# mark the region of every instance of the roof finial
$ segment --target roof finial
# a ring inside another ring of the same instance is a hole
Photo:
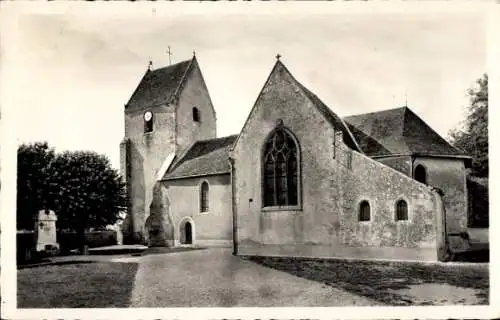
[[[171,58],[172,54],[170,46],[168,46],[167,55],[168,53],[169,59],[169,65],[171,65]]]
[[[153,64],[152,60],[149,60],[148,65],[148,70],[151,71],[153,66]]]
[[[407,91],[405,91],[405,103],[404,107],[408,107],[408,98]]]
[[[279,61],[281,57],[282,56],[278,53],[276,56],[276,59]]]
[[[194,49],[193,50],[193,57],[196,57],[196,53]]]

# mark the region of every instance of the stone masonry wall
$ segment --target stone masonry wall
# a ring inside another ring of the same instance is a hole
[[[344,152],[345,146],[339,139],[334,144],[335,134],[334,129],[319,112],[286,71],[277,69],[270,77],[262,91],[244,127],[232,154],[235,167],[235,194],[237,221],[237,242],[240,254],[256,252],[256,248],[274,246],[274,253],[294,255],[303,250],[304,246],[311,248],[320,246],[327,248],[327,256],[348,255],[354,251],[341,248],[431,248],[435,248],[434,202],[429,188],[378,162],[355,152]],[[261,150],[266,137],[275,128],[278,118],[294,134],[299,142],[301,151],[301,207],[297,210],[271,210],[262,208],[261,179]],[[396,222],[394,210],[397,199],[405,199],[409,206],[409,221]],[[372,218],[370,222],[358,222],[358,207],[361,200],[369,200],[372,208]],[[383,253],[372,251],[372,257],[381,257]],[[397,249],[393,254],[398,255]]]
[[[443,200],[446,213],[446,228],[448,233],[467,232],[468,212],[468,207],[466,179],[466,171],[464,161],[460,159],[437,158],[423,157],[416,157],[414,164],[414,168],[420,164],[426,168],[427,180],[428,185],[437,187],[444,192]]]
[[[228,244],[232,239],[232,219],[230,178],[229,174],[211,176],[183,179],[165,181],[164,184],[167,188],[168,197],[170,198],[171,212],[173,219],[175,240],[179,242],[179,230],[182,221],[188,218],[194,222],[194,244],[203,244],[207,242]],[[209,211],[205,213],[200,212],[200,188],[203,181],[209,182]]]
[[[276,70],[262,91],[241,133],[234,150],[236,212],[238,216],[237,233],[239,241],[251,240],[259,243],[276,244],[302,242],[307,234],[306,230],[314,228],[316,218],[328,212],[339,212],[341,203],[327,201],[322,192],[329,189],[328,182],[324,177],[335,176],[338,167],[330,165],[331,159],[334,130],[322,115],[304,95],[294,81],[285,70]],[[261,174],[261,150],[266,137],[275,128],[277,119],[282,119],[283,126],[293,132],[299,142],[301,151],[302,190],[299,196],[303,199],[301,210],[262,211]],[[310,212],[318,212],[311,216]]]
[[[447,215],[447,231],[452,233],[467,232],[468,210],[468,195],[466,183],[466,172],[464,160],[460,159],[432,157],[416,157],[412,165],[410,156],[403,156],[399,157],[377,158],[376,160],[413,178],[412,166],[414,169],[419,164],[423,165],[426,169],[427,185],[437,187],[444,192],[444,204]]]
[[[342,192],[343,208],[340,220],[340,240],[342,244],[352,246],[425,247],[435,247],[436,233],[435,227],[436,221],[434,197],[429,187],[417,182],[411,178],[359,153],[350,151],[344,146],[344,152],[339,152],[338,162],[345,163],[345,157],[351,152],[351,166],[342,165],[342,172],[338,179],[338,187]],[[358,222],[359,203],[365,199],[370,203],[371,211],[371,220],[366,222]],[[396,202],[402,198],[408,205],[408,221],[396,221]]]
[[[196,140],[215,138],[216,132],[216,121],[215,116],[208,92],[202,80],[200,71],[196,66],[189,75],[185,82],[176,105],[144,106],[141,110],[125,111],[125,138],[129,140],[129,180],[131,205],[129,218],[136,241],[144,241],[147,236],[144,225],[149,215],[150,206],[153,198],[153,187],[156,181],[156,176],[167,156],[174,153],[178,156]],[[144,133],[144,113],[149,110],[153,113],[153,131],[149,133]],[[193,122],[192,109],[195,105],[201,112],[201,121],[197,123]]]
[[[411,167],[412,165],[411,160],[412,162],[411,156],[398,156],[398,157],[376,158],[377,161],[386,165],[387,166],[392,168],[410,177],[412,176]]]
[[[181,153],[195,141],[216,138],[216,118],[209,94],[204,84],[201,72],[198,68],[194,68],[185,84],[181,93],[176,114],[177,123],[175,128],[177,140],[177,149],[179,155]],[[200,118],[199,122],[193,121],[193,106],[199,110]]]
[[[149,215],[149,208],[153,194],[153,187],[156,180],[156,175],[164,160],[170,153],[175,152],[175,132],[169,128],[175,128],[175,114],[173,105],[162,105],[150,109],[153,113],[153,132],[149,133],[144,133],[144,121],[143,116],[145,111],[141,110],[132,112],[126,112],[125,117],[125,124],[126,136],[129,140],[129,166],[130,170],[129,179],[129,188],[130,192],[132,229],[136,240],[144,241],[145,235],[144,225],[146,220]]]

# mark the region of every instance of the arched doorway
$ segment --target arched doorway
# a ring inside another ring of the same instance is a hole
[[[416,166],[414,173],[414,179],[424,184],[427,184],[427,177],[426,170],[424,166],[419,164],[419,165]]]
[[[185,240],[185,244],[192,244],[192,226],[190,222],[186,222],[184,228]]]
[[[179,241],[181,245],[190,245],[194,244],[195,238],[195,229],[194,222],[191,218],[187,217],[187,218],[183,219],[179,225],[178,229],[179,231]]]

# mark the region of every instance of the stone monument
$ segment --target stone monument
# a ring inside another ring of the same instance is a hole
[[[174,236],[173,221],[170,210],[170,203],[166,189],[160,182],[156,182],[153,189],[153,199],[150,206],[150,215],[146,220],[145,227],[147,231],[147,237],[146,242],[149,247],[161,246],[164,247],[174,247]]]
[[[38,212],[38,217],[35,225],[36,235],[36,251],[42,251],[53,252],[59,250],[59,245],[57,242],[57,238],[56,225],[57,217],[54,211],[47,209],[43,209]]]

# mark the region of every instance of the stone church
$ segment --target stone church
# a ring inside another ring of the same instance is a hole
[[[216,137],[216,113],[197,60],[194,56],[189,60],[154,70],[148,68],[124,109],[125,123],[125,137],[120,145],[122,173],[127,183],[130,205],[123,227],[124,237],[131,243],[145,243],[151,246],[230,246],[237,255],[274,255],[431,260],[443,260],[450,245],[450,236],[467,232],[468,198],[466,184],[466,170],[471,164],[471,159],[449,144],[408,107],[404,107],[341,118],[295,78],[278,57],[240,133],[225,137]]]

